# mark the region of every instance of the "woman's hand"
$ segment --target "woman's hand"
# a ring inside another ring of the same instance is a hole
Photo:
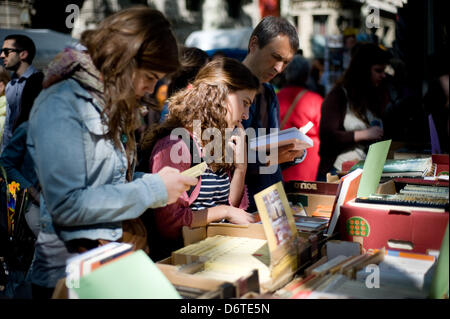
[[[196,178],[188,176],[181,175],[178,169],[170,167],[165,167],[160,170],[157,174],[161,177],[166,187],[168,194],[168,204],[175,203],[180,196],[192,186],[196,185],[198,181]]]
[[[255,221],[255,217],[251,214],[250,214],[239,208],[238,208],[231,206],[224,206],[224,209],[226,209],[225,218],[226,219],[230,222],[234,224],[245,224],[254,223]]]
[[[235,170],[240,170],[245,172],[247,168],[247,154],[246,133],[241,123],[236,129],[237,134],[232,136],[231,137],[228,142],[228,146],[232,149],[233,153],[233,160],[235,165]]]
[[[364,140],[368,140],[368,141],[381,139],[383,136],[384,132],[383,128],[382,128],[378,126],[372,126],[369,128],[364,130],[356,131],[354,132],[354,136],[355,142],[364,141]]]

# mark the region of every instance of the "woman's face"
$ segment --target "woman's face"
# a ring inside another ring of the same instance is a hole
[[[385,72],[386,66],[385,64],[376,64],[372,66],[371,67],[371,81],[373,86],[378,87],[386,76]]]
[[[227,108],[228,110],[226,118],[229,128],[233,128],[241,125],[241,121],[248,119],[249,113],[249,109],[256,94],[256,90],[240,90],[228,94],[228,103]]]
[[[134,84],[135,94],[138,99],[142,98],[146,93],[152,94],[156,85],[157,81],[165,76],[165,73],[158,72],[146,69],[137,69],[134,75],[133,86]]]

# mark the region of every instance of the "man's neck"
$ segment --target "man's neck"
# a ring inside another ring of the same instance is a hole
[[[252,66],[255,64],[253,64],[250,56],[248,54],[242,62],[242,64],[243,64],[257,77],[260,82],[260,86],[258,92],[258,93],[262,93],[264,91],[263,82],[256,73],[255,70],[256,69]]]
[[[24,62],[22,62],[19,67],[16,71],[17,72],[15,72],[18,78],[20,78],[26,71],[30,65],[28,63]]]

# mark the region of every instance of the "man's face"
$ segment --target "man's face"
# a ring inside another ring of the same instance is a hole
[[[262,48],[261,49],[258,45],[256,36],[250,40],[250,53],[252,57],[252,64],[251,68],[253,73],[258,77],[261,82],[267,82],[274,78],[277,74],[281,73],[292,60],[295,53],[293,49],[291,48],[288,36],[284,35],[278,35]]]
[[[4,67],[8,70],[12,71],[16,71],[20,65],[21,61],[21,57],[20,56],[23,51],[21,52],[18,51],[15,45],[15,41],[13,40],[5,40],[2,47],[2,51],[0,57],[3,61]]]

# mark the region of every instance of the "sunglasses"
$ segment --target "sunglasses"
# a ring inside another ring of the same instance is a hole
[[[19,52],[23,51],[23,50],[11,48],[2,48],[1,51],[1,53],[4,53],[6,57],[11,53],[9,52]]]

